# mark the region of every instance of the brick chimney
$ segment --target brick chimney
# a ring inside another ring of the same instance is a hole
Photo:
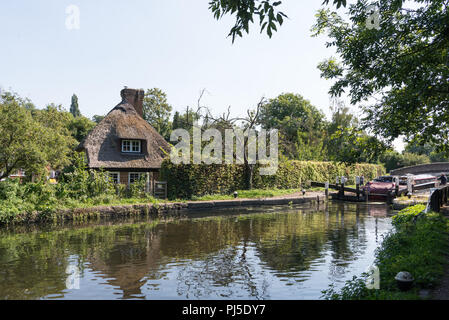
[[[132,89],[125,87],[121,92],[121,96],[123,100],[123,102],[126,102],[132,105],[138,114],[143,118],[143,105],[144,95],[145,93],[143,89]]]

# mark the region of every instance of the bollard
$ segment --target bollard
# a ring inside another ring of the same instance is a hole
[[[341,177],[341,181],[340,181],[341,183],[339,193],[339,197],[342,201],[344,198],[344,188],[346,180],[346,178],[345,177]]]
[[[409,177],[407,177],[407,190],[409,195],[411,196],[413,193],[413,184],[412,179],[409,175]]]
[[[399,194],[399,188],[400,182],[399,177],[395,177],[394,179],[395,185],[395,192],[396,198]]]

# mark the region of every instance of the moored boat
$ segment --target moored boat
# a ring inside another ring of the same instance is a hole
[[[396,184],[395,182],[395,178],[400,178],[396,176],[381,176],[369,182],[363,187],[364,192],[369,194],[369,201],[375,200],[379,200],[386,201],[390,194],[394,193]],[[399,190],[406,188],[406,187],[399,185]]]
[[[435,186],[438,182],[438,178],[434,176],[429,174],[425,174],[415,175],[409,174],[405,176],[381,176],[367,183],[362,189],[369,194],[369,200],[379,200],[386,201],[390,194],[395,194],[396,184],[395,179],[398,178],[399,180],[399,191],[403,191],[403,190],[408,188],[408,184],[409,178],[412,186],[417,186],[421,185],[434,183]]]

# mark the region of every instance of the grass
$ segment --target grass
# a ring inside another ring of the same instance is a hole
[[[254,199],[267,198],[281,196],[291,195],[296,193],[301,192],[301,189],[254,189],[252,190],[237,190],[238,198],[247,199]],[[195,201],[202,201],[225,200],[229,200],[234,199],[234,195],[223,195],[218,194],[214,195],[207,195],[200,197],[193,197],[192,200]]]
[[[403,196],[396,198],[397,200],[402,201],[414,201],[427,202],[429,198],[429,195],[414,195],[410,198],[407,197],[409,196]]]
[[[403,210],[393,218],[394,231],[387,236],[376,253],[376,264],[380,272],[380,290],[370,290],[366,288],[365,281],[368,275],[364,274],[351,280],[337,293],[332,286],[327,290],[323,290],[323,298],[330,300],[415,300],[420,299],[419,293],[421,289],[430,289],[436,287],[444,273],[444,267],[447,262],[448,236],[448,221],[438,213],[423,214],[424,205],[417,205]],[[409,271],[415,279],[413,289],[407,292],[399,291],[394,278],[399,271]]]

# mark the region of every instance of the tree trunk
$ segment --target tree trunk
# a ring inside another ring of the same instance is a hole
[[[254,165],[250,164],[249,165],[247,161],[245,161],[245,170],[244,174],[245,178],[245,182],[247,190],[249,190],[253,189],[253,181],[254,169]]]

